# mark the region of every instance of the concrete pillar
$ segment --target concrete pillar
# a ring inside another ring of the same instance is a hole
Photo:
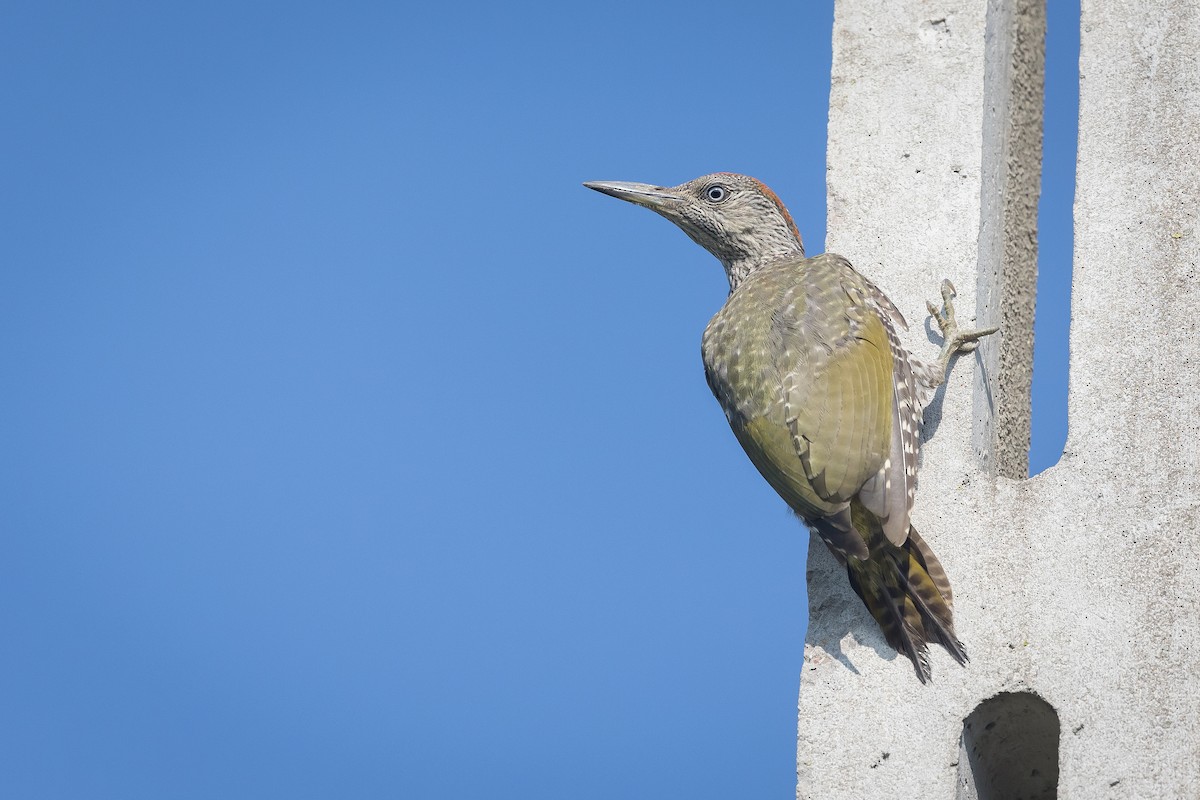
[[[960,309],[1006,325],[977,355],[965,357],[929,412],[914,523],[939,555],[954,585],[957,627],[973,659],[965,670],[933,646],[934,684],[921,686],[906,659],[892,653],[829,554],[819,544],[810,550],[810,619],[799,703],[798,796],[804,798],[936,797],[1200,798],[1200,340],[1196,320],[1200,289],[1200,10],[1187,0],[1083,3],[1080,118],[1068,442],[1062,463],[1032,480],[1022,478],[1027,443],[1036,175],[1040,149],[1041,3],[1031,0],[958,3],[915,0],[837,0],[829,133],[829,250],[844,254],[883,288],[910,319],[909,344],[918,355],[933,355],[937,337],[922,309],[946,276],[960,289]],[[1047,778],[1047,747],[1056,742],[1058,774]]]

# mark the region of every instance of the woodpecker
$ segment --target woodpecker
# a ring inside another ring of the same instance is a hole
[[[716,172],[671,188],[630,182],[587,182],[583,186],[650,209],[671,221],[723,263],[730,295],[703,332],[702,355],[707,381],[737,439],[758,471],[846,568],[849,580],[893,648],[910,658],[922,684],[931,678],[926,645],[936,641],[964,666],[968,656],[954,629],[952,588],[941,563],[911,523],[923,409],[944,380],[954,354],[970,351],[997,329],[961,330],[955,318],[952,284],[942,281],[942,309],[927,304],[945,339],[939,357],[930,364],[914,358],[897,336],[907,325],[896,305],[842,256],[827,253],[806,259],[801,236],[790,214],[774,192],[754,177]]]

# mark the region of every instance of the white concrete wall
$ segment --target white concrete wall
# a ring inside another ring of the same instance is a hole
[[[981,322],[1001,318],[1011,329],[979,356],[961,358],[939,407],[932,410],[914,522],[941,557],[955,587],[957,627],[973,659],[965,670],[934,646],[934,684],[920,686],[907,660],[892,653],[823,546],[810,549],[810,622],[800,696],[799,798],[963,797],[959,746],[963,721],[980,703],[1000,692],[1034,692],[1054,706],[1061,724],[1058,798],[1200,798],[1200,335],[1196,322],[1200,296],[1200,10],[1189,0],[1084,2],[1068,444],[1062,463],[1032,480],[1012,480],[1012,438],[1021,436],[1020,386],[1027,380],[1029,332],[1005,313],[1031,291],[1025,255],[1004,240],[1021,235],[1021,193],[1030,145],[1020,131],[1021,79],[1009,80],[997,58],[1034,57],[1017,39],[1036,28],[1038,5],[1030,1],[838,0],[829,132],[829,250],[842,253],[878,282],[910,319],[909,343],[919,355],[935,352],[923,307],[943,276],[957,283],[963,310],[977,306]],[[985,122],[1006,101],[1008,123]],[[1008,214],[1002,224],[981,215]]]

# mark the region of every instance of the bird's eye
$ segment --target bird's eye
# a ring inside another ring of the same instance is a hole
[[[724,201],[728,195],[728,191],[724,186],[718,185],[712,185],[706,189],[705,194],[707,200],[713,203],[718,203]]]

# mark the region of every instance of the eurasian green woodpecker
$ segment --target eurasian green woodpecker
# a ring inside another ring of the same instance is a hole
[[[954,318],[952,285],[942,282],[943,309],[928,306],[946,338],[939,358],[929,365],[912,357],[897,335],[907,323],[892,302],[842,256],[826,254],[806,259],[800,234],[786,208],[772,191],[753,177],[717,172],[671,188],[627,182],[588,182],[585,187],[649,208],[673,222],[723,263],[730,287],[729,297],[703,333],[702,352],[707,381],[740,444],[764,478],[846,567],[851,584],[881,628],[890,645],[910,658],[922,683],[930,678],[926,643],[937,640],[963,665],[968,657],[954,630],[951,585],[938,559],[910,523],[923,409],[944,378],[953,354],[968,351],[993,330],[961,331]]]

